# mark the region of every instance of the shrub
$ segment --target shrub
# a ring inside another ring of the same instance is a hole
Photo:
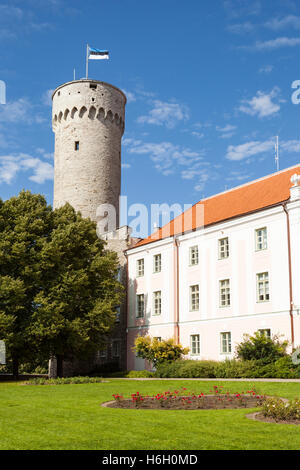
[[[145,370],[138,371],[132,370],[133,371],[129,371],[125,376],[125,377],[130,378],[150,378],[155,377],[155,374],[156,373]]]
[[[149,336],[138,336],[135,341],[135,345],[133,349],[137,356],[147,360],[155,366],[164,362],[176,361],[189,352],[189,348],[183,348],[180,344],[176,344],[173,338],[165,340],[158,340],[157,338],[153,338],[153,339]]]
[[[279,359],[273,363],[267,364],[260,360],[252,360],[244,361],[235,359],[231,360],[227,359],[219,362],[215,361],[203,361],[183,360],[175,361],[171,363],[163,363],[158,365],[155,375],[162,378],[296,378],[300,377],[300,367],[293,364],[290,356],[286,356]]]
[[[204,361],[184,360],[181,360],[170,363],[163,363],[158,365],[155,375],[162,378],[174,378],[172,377],[181,378],[215,378],[215,368],[218,363],[214,361]]]
[[[244,360],[261,360],[266,364],[271,363],[277,360],[282,357],[286,356],[286,350],[288,343],[287,341],[280,341],[277,335],[272,337],[274,338],[270,338],[266,335],[256,331],[253,336],[248,335],[244,335],[244,341],[239,344],[236,349],[236,354],[237,358]]]
[[[52,379],[36,378],[24,383],[27,385],[55,385],[76,384],[99,383],[101,383],[102,382],[102,378],[96,377],[89,377],[79,376],[77,377],[72,377],[60,378]]]
[[[262,412],[265,417],[269,417],[275,419],[276,421],[285,420],[300,420],[300,399],[298,398],[285,403],[282,399],[278,398],[269,398],[263,403],[262,408]]]

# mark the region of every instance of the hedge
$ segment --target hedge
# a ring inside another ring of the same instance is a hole
[[[175,362],[162,364],[158,366],[154,376],[164,378],[300,378],[300,367],[293,364],[290,356],[286,356],[270,364],[265,364],[258,360],[244,361],[234,359],[219,362],[215,361],[180,360]]]

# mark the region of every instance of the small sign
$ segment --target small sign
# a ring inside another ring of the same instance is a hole
[[[6,351],[5,342],[0,340],[0,364],[5,365],[6,363]]]

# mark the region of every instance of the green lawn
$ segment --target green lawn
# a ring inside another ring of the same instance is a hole
[[[104,408],[99,403],[111,400],[113,393],[119,393],[127,396],[137,391],[147,394],[155,394],[169,389],[173,390],[183,386],[192,391],[208,393],[214,384],[223,385],[225,390],[240,392],[254,387],[261,393],[291,398],[300,396],[300,383],[240,382],[231,382],[171,381],[140,381],[112,380],[107,383],[78,385],[36,386],[24,386],[14,383],[0,383],[0,449],[47,449],[136,450],[197,450],[236,449],[300,449],[300,426],[263,423],[248,420],[245,415],[253,410],[248,409],[234,410],[127,410]]]

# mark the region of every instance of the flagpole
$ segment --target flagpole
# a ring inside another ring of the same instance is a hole
[[[87,44],[86,60],[86,79],[88,79],[88,55],[89,45]]]

